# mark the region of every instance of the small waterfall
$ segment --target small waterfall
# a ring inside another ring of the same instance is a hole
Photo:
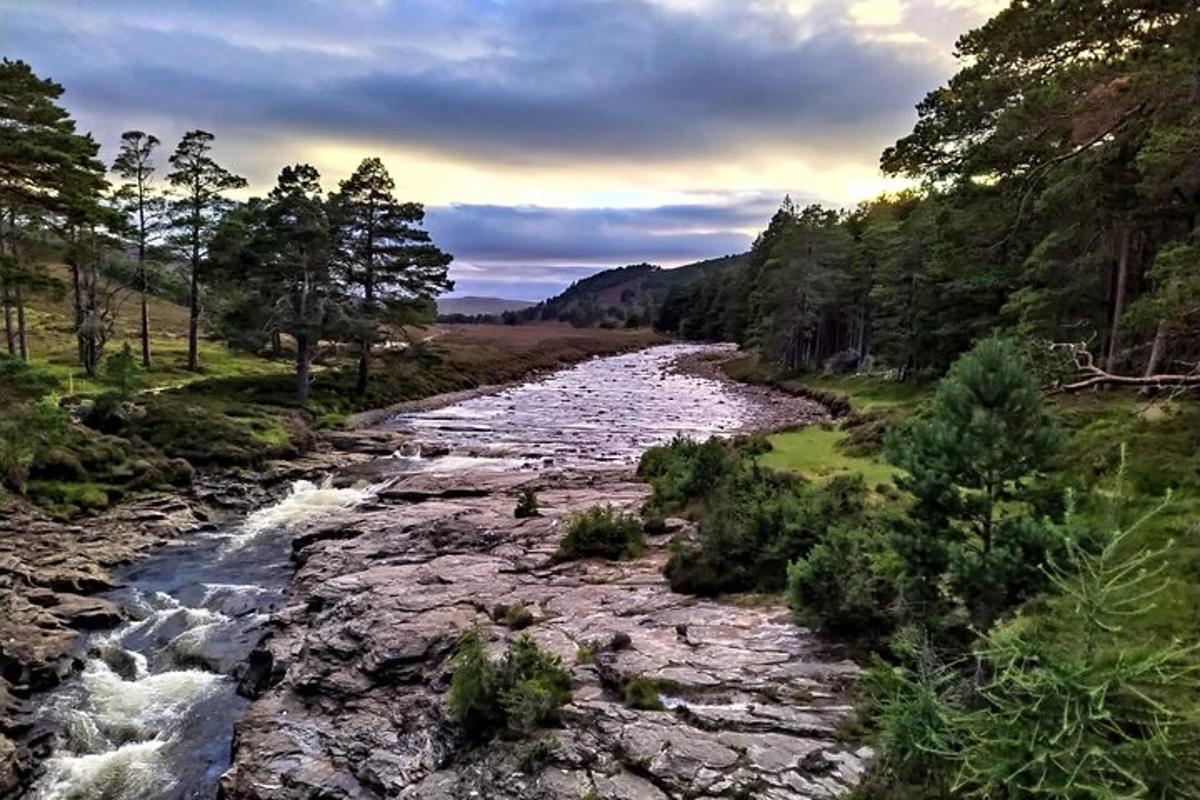
[[[240,549],[266,531],[293,528],[302,523],[313,521],[340,511],[351,509],[373,497],[378,487],[369,485],[341,488],[334,488],[331,477],[327,477],[319,484],[306,480],[298,480],[293,483],[287,496],[275,505],[258,510],[247,517],[240,531],[231,536],[231,549]]]

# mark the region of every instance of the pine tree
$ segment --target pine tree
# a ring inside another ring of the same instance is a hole
[[[192,371],[199,370],[198,347],[199,320],[201,312],[201,275],[213,229],[220,214],[228,205],[223,193],[247,186],[246,180],[222,167],[210,156],[214,135],[201,130],[192,130],[185,134],[169,160],[173,171],[167,175],[168,182],[182,193],[170,206],[170,224],[175,231],[170,241],[187,259],[189,266],[189,322],[187,368]]]
[[[74,120],[58,103],[64,88],[52,81],[38,77],[24,61],[0,60],[0,285],[4,309],[6,341],[10,353],[28,356],[25,322],[25,292],[58,286],[31,263],[25,244],[29,232],[48,226],[66,240],[89,208],[94,208],[105,186],[103,166],[96,157],[99,147],[90,137],[76,133]],[[75,328],[79,336],[81,357],[84,351],[82,301],[77,291],[75,298]]]
[[[330,199],[336,235],[336,258],[343,280],[362,294],[357,322],[360,351],[358,369],[357,392],[366,393],[369,378],[371,345],[379,338],[381,325],[389,323],[403,324],[421,316],[436,295],[454,288],[446,270],[453,258],[435,246],[426,230],[420,227],[425,213],[422,204],[396,200],[394,182],[379,158],[368,158],[363,161],[351,176],[340,184],[339,192]]]
[[[283,168],[274,188],[260,208],[258,224],[247,242],[255,267],[253,282],[265,307],[272,309],[271,325],[275,331],[289,334],[296,343],[297,400],[302,404],[308,400],[310,370],[316,347],[322,337],[332,333],[341,319],[341,306],[344,296],[334,278],[332,267],[332,232],[316,169],[306,163]]]
[[[151,366],[150,328],[148,302],[149,283],[147,269],[147,261],[150,247],[161,226],[162,198],[156,193],[152,183],[155,167],[153,159],[154,153],[160,142],[156,137],[133,129],[122,134],[120,151],[113,164],[113,170],[127,182],[118,188],[117,197],[124,212],[131,218],[133,238],[136,248],[135,288],[140,297],[140,338],[142,367],[148,370]]]
[[[1054,536],[1041,525],[1033,506],[1032,481],[1049,467],[1062,438],[1056,426],[1048,419],[1041,390],[1011,346],[996,338],[983,341],[956,362],[940,384],[930,410],[893,437],[889,448],[891,460],[905,471],[895,482],[914,496],[910,527],[898,550],[909,560],[909,572],[936,586],[942,574],[923,574],[929,568],[950,568],[952,580],[980,627],[987,628],[1002,609],[1032,594],[1041,584],[1040,565],[1056,546]],[[950,563],[930,558],[930,548],[945,547]]]

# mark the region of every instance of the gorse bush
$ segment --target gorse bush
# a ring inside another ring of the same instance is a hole
[[[511,644],[503,660],[497,664],[488,658],[479,630],[476,626],[464,634],[452,662],[454,672],[448,696],[450,714],[462,722],[468,732],[482,738],[502,728],[514,733],[526,734],[557,719],[558,710],[571,699],[571,677],[558,657],[541,649],[529,636],[523,635]]]
[[[790,604],[799,621],[815,621],[824,631],[861,638],[875,639],[889,634],[896,620],[901,564],[886,534],[869,524],[857,527],[833,526],[809,552],[788,567],[788,589]]]
[[[633,558],[645,550],[645,542],[640,519],[635,516],[617,512],[610,506],[596,506],[573,515],[567,522],[567,532],[561,541],[555,557],[561,561],[592,557],[615,559]]]
[[[745,458],[769,450],[771,446],[762,437],[745,437],[729,440],[713,437],[703,443],[681,436],[676,436],[669,444],[649,449],[640,459],[637,475],[649,483],[654,491],[648,508],[655,514],[678,513],[687,510],[690,505],[705,502],[729,474],[735,471]]]

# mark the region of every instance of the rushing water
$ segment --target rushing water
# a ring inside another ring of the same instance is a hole
[[[228,527],[194,536],[185,543],[162,549],[119,575],[124,585],[110,594],[131,621],[112,632],[96,635],[89,644],[89,655],[82,673],[50,696],[40,713],[45,721],[60,731],[55,754],[47,763],[45,774],[29,794],[32,800],[178,800],[216,797],[218,778],[229,764],[232,727],[246,704],[236,693],[235,672],[260,639],[268,616],[283,600],[290,575],[288,536],[271,536],[300,520],[345,511],[370,496],[369,489],[336,489],[298,480],[283,500]]]
[[[59,730],[57,747],[28,800],[212,800],[216,795],[219,776],[228,767],[233,726],[246,704],[236,693],[236,672],[261,637],[269,614],[284,601],[290,573],[288,529],[320,517],[349,514],[372,495],[372,487],[334,488],[331,482],[296,481],[287,497],[232,524],[159,551],[120,574],[123,586],[110,595],[132,620],[117,630],[93,637],[84,671],[48,697],[41,711],[44,720]],[[749,403],[722,383],[671,372],[670,363],[696,346],[671,345],[619,356],[592,360],[535,382],[433,411],[399,416],[391,424],[451,453],[435,459],[421,458],[419,445],[393,458],[404,462],[397,471],[455,472],[460,470],[534,468],[545,461],[631,461],[646,448],[680,433],[700,437],[733,431],[751,414]]]

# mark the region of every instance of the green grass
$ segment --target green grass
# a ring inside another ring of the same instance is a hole
[[[802,378],[783,381],[783,385],[798,384],[823,392],[835,393],[845,397],[857,411],[870,411],[884,409],[894,409],[911,410],[932,396],[935,387],[928,383],[888,381],[866,377],[843,376],[838,377],[808,376]]]
[[[862,476],[868,487],[890,482],[897,472],[896,468],[873,458],[856,457],[842,453],[838,446],[847,437],[843,431],[813,426],[804,429],[776,434],[768,437],[772,447],[771,451],[758,457],[761,465],[774,469],[798,474],[811,480],[822,481],[841,474],[857,474]]]
[[[152,369],[140,374],[147,390],[158,390],[181,387],[201,380],[289,375],[295,367],[288,359],[273,360],[254,355],[235,352],[217,343],[203,343],[200,348],[200,372],[191,372],[186,369],[186,341],[161,340],[152,342],[153,354]],[[32,364],[55,375],[61,381],[61,389],[65,394],[75,396],[90,396],[100,394],[108,388],[103,382],[103,362],[100,380],[88,379],[80,367],[74,349],[64,348],[46,352],[35,352],[30,360]],[[106,347],[106,355],[120,351],[123,341]]]

